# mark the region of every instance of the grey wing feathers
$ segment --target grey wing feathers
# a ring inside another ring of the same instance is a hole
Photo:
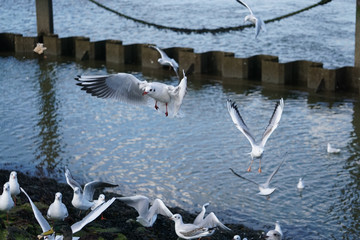
[[[113,198],[104,203],[96,208],[92,211],[80,221],[73,224],[71,227],[73,234],[79,231],[86,225],[94,220],[111,205],[116,199],[114,196]]]
[[[129,102],[137,104],[146,104],[148,97],[142,95],[142,91],[139,87],[140,84],[147,81],[141,81],[131,74],[123,73],[119,73],[117,74],[108,75],[102,76],[79,76],[74,79],[78,81],[77,85],[82,86],[81,90],[83,90],[92,95],[101,98],[113,98],[125,102]]]
[[[265,130],[263,135],[262,138],[261,145],[264,147],[268,139],[272,133],[277,127],[281,118],[284,106],[284,102],[282,98],[281,98],[279,102],[277,102],[273,113],[269,121],[269,123]]]
[[[70,170],[66,168],[65,171],[66,180],[69,186],[71,186],[71,187],[74,191],[76,186],[77,187],[82,191],[82,187],[81,186],[72,176]]]
[[[284,159],[280,164],[272,173],[268,178],[264,185],[266,188],[269,186],[270,182],[274,176],[278,171],[283,163],[284,163],[285,159],[284,157]]]
[[[25,190],[20,187],[20,190],[25,194],[28,199],[30,203],[35,217],[39,224],[42,229],[43,232],[49,231],[51,228],[49,224],[46,220],[42,215],[38,208],[36,206],[32,201],[31,199],[25,191]]]
[[[237,173],[231,168],[229,168],[232,172],[232,173],[238,177],[250,182],[255,184],[258,185],[259,185],[259,184],[253,181],[242,176]]]
[[[149,209],[150,201],[146,196],[138,195],[134,195],[136,196],[126,197],[118,197],[117,199],[136,209],[136,210],[141,217],[146,217],[148,214]]]
[[[249,10],[252,15],[253,13],[250,7],[244,2],[240,0],[236,0],[236,1],[245,7]]]
[[[207,216],[205,218],[200,225],[201,227],[212,228],[218,228],[218,227],[225,230],[231,231],[231,229],[227,227],[219,221],[219,220],[213,212],[212,212]]]
[[[95,189],[100,188],[113,187],[117,187],[118,185],[105,182],[99,181],[93,181],[86,184],[85,184],[83,193],[86,199],[90,201],[93,201],[93,197],[95,190]]]
[[[238,129],[242,132],[252,145],[255,144],[255,140],[251,133],[249,129],[242,118],[238,109],[236,103],[229,99],[227,101],[227,105],[228,111],[231,117],[233,122]]]

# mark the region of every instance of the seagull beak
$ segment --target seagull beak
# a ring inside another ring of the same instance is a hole
[[[149,93],[145,91],[142,93],[143,96]]]
[[[54,233],[54,231],[52,227],[51,229],[45,232],[44,232],[40,235],[38,237],[40,240],[41,238],[39,238],[40,236],[42,237],[50,235]]]

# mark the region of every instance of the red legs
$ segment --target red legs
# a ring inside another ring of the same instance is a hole
[[[254,160],[252,156],[252,159],[250,165],[247,170],[249,173],[251,171],[251,167]]]
[[[100,220],[106,220],[106,218],[102,216],[104,215],[102,213],[101,216]]]
[[[166,102],[166,110],[165,115],[168,116],[168,106],[167,108],[168,104]],[[158,110],[159,108],[157,104],[157,101],[155,101],[155,109]]]
[[[16,205],[16,196],[13,197],[14,205],[15,207]]]
[[[260,157],[259,163],[259,167],[258,172],[261,173],[262,172],[261,167],[261,161],[262,157]]]
[[[157,101],[155,101],[155,109],[158,110],[159,108],[157,105]]]

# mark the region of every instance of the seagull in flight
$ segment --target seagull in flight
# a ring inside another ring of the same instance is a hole
[[[242,176],[237,173],[231,168],[230,169],[235,176],[236,174],[236,176],[252,183],[258,186],[259,190],[259,195],[265,196],[269,197],[276,189],[277,188],[270,188],[269,186],[271,181],[274,176],[278,171],[285,160],[285,158],[280,164],[272,173],[267,179],[265,183],[261,184],[258,183],[252,180],[246,178]]]
[[[178,214],[174,214],[170,219],[174,221],[175,223],[175,231],[178,236],[179,237],[185,239],[192,239],[206,237],[210,236],[214,233],[217,228],[220,228],[224,230],[231,231],[231,229],[230,229],[220,222],[219,220],[213,212],[206,216],[206,217],[196,224],[187,224],[183,223],[182,215]]]
[[[260,162],[258,171],[261,173],[261,160],[265,145],[268,139],[272,133],[277,127],[281,118],[284,106],[284,102],[282,98],[277,102],[273,113],[268,125],[265,130],[260,143],[257,143],[254,138],[246,124],[241,116],[236,103],[229,99],[227,101],[227,105],[228,111],[236,127],[243,133],[250,143],[252,147],[251,156],[251,163],[247,171],[251,171],[251,166],[253,162],[254,158],[260,158]]]
[[[42,234],[38,236],[39,239],[43,237],[48,240],[61,240],[66,236],[55,236],[55,232],[54,231],[33,202],[24,189],[20,188],[23,193],[25,194],[29,201],[33,211],[35,217],[41,228],[43,232]],[[72,234],[74,234],[78,232],[85,226],[89,223],[93,221],[112,204],[116,199],[115,197],[114,197],[101,205],[93,211],[92,211],[86,216],[81,220],[75,223],[71,226]],[[79,237],[72,237],[71,239],[76,240],[74,239],[79,239]]]
[[[126,197],[118,197],[117,199],[136,209],[139,215],[136,221],[143,225],[145,227],[152,227],[155,222],[157,218],[157,215],[160,214],[164,216],[169,218],[173,216],[173,215],[163,202],[163,201],[159,199],[155,199],[150,207],[150,199],[145,196],[141,195],[134,195],[136,196]]]
[[[179,110],[186,92],[187,84],[187,78],[183,69],[183,77],[178,86],[173,86],[158,82],[153,82],[141,81],[131,74],[123,73],[99,76],[79,76],[74,79],[78,81],[77,85],[82,87],[81,89],[94,96],[101,98],[113,98],[127,103],[147,105],[151,97],[155,102],[155,109],[159,110],[159,103],[163,109],[165,106],[165,116],[169,116],[168,107],[174,116],[177,114]]]
[[[256,39],[259,33],[261,29],[262,30],[265,32],[266,32],[265,24],[263,20],[259,17],[256,17],[251,9],[244,1],[240,0],[236,0],[236,1],[244,6],[249,10],[250,14],[246,16],[245,15],[244,22],[248,21],[254,24],[255,24],[255,37]]]
[[[117,185],[100,181],[92,181],[85,184],[84,188],[81,187],[81,186],[72,176],[69,169],[66,168],[65,172],[66,180],[69,186],[73,189],[74,193],[73,197],[72,202],[71,202],[74,207],[79,209],[82,210],[87,210],[93,207],[96,203],[93,199],[93,196],[96,189],[96,188],[115,187],[119,185]]]
[[[174,72],[175,72],[177,77],[180,79],[178,74],[178,70],[179,66],[177,62],[173,59],[168,56],[163,50],[156,46],[152,45],[148,46],[158,51],[159,52],[161,56],[158,60],[159,63],[164,66],[169,66],[173,68]]]

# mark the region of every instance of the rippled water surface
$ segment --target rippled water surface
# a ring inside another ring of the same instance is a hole
[[[178,46],[194,48],[195,52],[201,52],[217,50],[233,52],[239,57],[247,57],[259,54],[266,54],[278,56],[281,62],[285,62],[297,60],[309,60],[324,63],[324,67],[331,68],[354,65],[355,27],[355,0],[334,0],[329,3],[283,20],[267,24],[267,32],[260,35],[255,42],[254,37],[254,28],[248,28],[243,31],[235,31],[223,34],[180,34],[169,31],[163,31],[127,20],[101,8],[87,0],[76,1],[53,1],[54,25],[54,30],[59,37],[78,36],[87,36],[93,41],[108,39],[115,39],[122,40],[124,44],[141,43],[149,43],[156,44],[163,48]],[[141,0],[97,0],[101,3],[117,11],[135,18],[162,25],[184,28],[212,28],[236,26],[243,24],[243,20],[248,11],[234,0],[186,0],[180,1],[170,0],[145,1]],[[0,32],[14,32],[32,36],[37,35],[35,5],[33,0],[0,0]],[[255,14],[266,20],[285,15],[319,2],[318,0],[295,1],[281,0],[255,0],[247,1]]]
[[[116,191],[124,195],[143,194],[152,198],[161,197],[169,206],[179,206],[191,211],[198,211],[203,202],[211,202],[209,210],[214,212],[227,223],[234,222],[265,230],[272,228],[275,221],[280,220],[286,239],[357,239],[359,233],[360,139],[360,106],[358,98],[350,96],[322,95],[276,86],[263,86],[253,82],[236,83],[211,77],[189,76],[188,91],[178,118],[167,118],[148,107],[135,106],[91,97],[75,85],[74,76],[81,74],[101,74],[119,71],[97,64],[87,66],[72,62],[8,57],[0,57],[0,100],[0,164],[2,168],[52,176],[64,181],[62,172],[65,165],[70,167],[74,176],[83,181],[99,179],[121,184]],[[222,50],[235,52],[239,56],[248,56],[260,53],[278,55],[282,61],[305,59],[324,62],[326,67],[353,65],[355,1],[335,1],[293,17],[268,25],[268,32],[260,36],[257,42],[253,42],[253,29],[216,35],[187,35],[160,31],[130,22],[103,10],[88,1],[83,0],[78,2],[54,1],[55,32],[61,37],[78,35],[89,36],[91,40],[120,39],[126,44],[138,42],[155,43],[163,47],[181,46],[192,47],[197,51]],[[129,15],[157,23],[170,19],[163,25],[212,28],[240,24],[245,12],[235,1],[218,0],[209,5],[209,1],[185,1],[101,1]],[[234,127],[226,108],[227,97],[237,102],[244,119],[257,138],[261,136],[278,99],[285,98],[285,108],[280,124],[268,141],[262,163],[263,174],[256,173],[258,161],[254,163],[254,172],[246,173],[249,162],[250,145],[244,136]],[[21,1],[22,6],[3,0],[0,10],[0,32],[15,32],[30,35],[36,35],[35,9],[34,1]],[[252,9],[267,19],[302,8],[317,1],[290,2],[286,1],[269,1],[257,0]],[[286,161],[271,184],[278,188],[269,200],[258,195],[256,187],[232,175],[229,167],[256,181],[263,182],[284,157],[287,151]],[[177,80],[167,71],[158,72],[125,68],[119,70],[133,73],[141,79],[177,85]],[[340,154],[330,155],[325,152],[328,141],[342,150]],[[306,188],[301,194],[295,187],[299,177],[304,177]]]

